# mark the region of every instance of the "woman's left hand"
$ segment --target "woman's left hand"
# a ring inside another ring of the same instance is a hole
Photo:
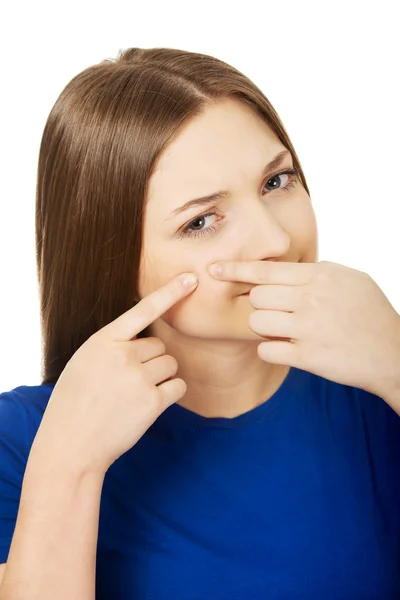
[[[250,291],[249,300],[254,310],[249,317],[249,327],[254,333],[271,340],[260,343],[258,347],[258,356],[266,362],[297,367],[339,383],[364,389],[382,397],[397,382],[400,370],[400,317],[375,281],[366,273],[333,262],[304,263],[254,261],[222,261],[214,264],[223,267],[220,276],[210,272],[216,279],[235,282],[245,282],[256,285]]]

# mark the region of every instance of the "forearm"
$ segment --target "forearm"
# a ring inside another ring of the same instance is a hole
[[[27,465],[22,488],[19,511],[4,577],[0,590],[0,600],[88,600],[95,600],[95,577],[100,499],[104,476],[81,471],[52,453],[51,448],[38,447],[32,449]]]

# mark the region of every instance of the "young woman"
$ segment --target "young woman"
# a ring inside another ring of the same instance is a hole
[[[0,561],[3,565],[0,600],[89,600],[302,599],[393,599],[400,598],[400,317],[374,281],[365,273],[318,259],[317,227],[307,184],[298,158],[281,121],[266,97],[249,79],[229,65],[210,56],[171,49],[130,49],[79,73],[64,89],[51,111],[43,133],[38,165],[36,231],[44,355],[41,385],[18,387],[0,394]]]

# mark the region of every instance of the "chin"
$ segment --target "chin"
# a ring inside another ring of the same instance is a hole
[[[254,311],[247,296],[243,295],[229,300],[224,299],[219,305],[218,298],[213,306],[205,302],[198,306],[183,303],[178,307],[179,303],[163,315],[162,320],[179,335],[205,340],[260,342],[266,339],[251,331],[248,322],[250,314]]]
[[[177,319],[167,323],[176,333],[187,337],[210,341],[251,342],[257,342],[259,343],[266,339],[251,331],[247,323],[247,319],[240,319],[229,321],[225,319],[209,319],[205,322],[205,320],[199,319],[187,321],[182,319]],[[205,326],[199,327],[202,320]]]

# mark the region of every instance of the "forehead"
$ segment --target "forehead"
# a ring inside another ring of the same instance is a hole
[[[225,99],[212,105],[207,105],[203,112],[187,122],[176,137],[160,155],[156,168],[149,182],[149,203],[161,202],[166,211],[172,210],[192,197],[206,195],[223,188],[229,188],[248,177],[253,181],[268,161],[285,148],[268,124],[248,106],[236,100]]]

